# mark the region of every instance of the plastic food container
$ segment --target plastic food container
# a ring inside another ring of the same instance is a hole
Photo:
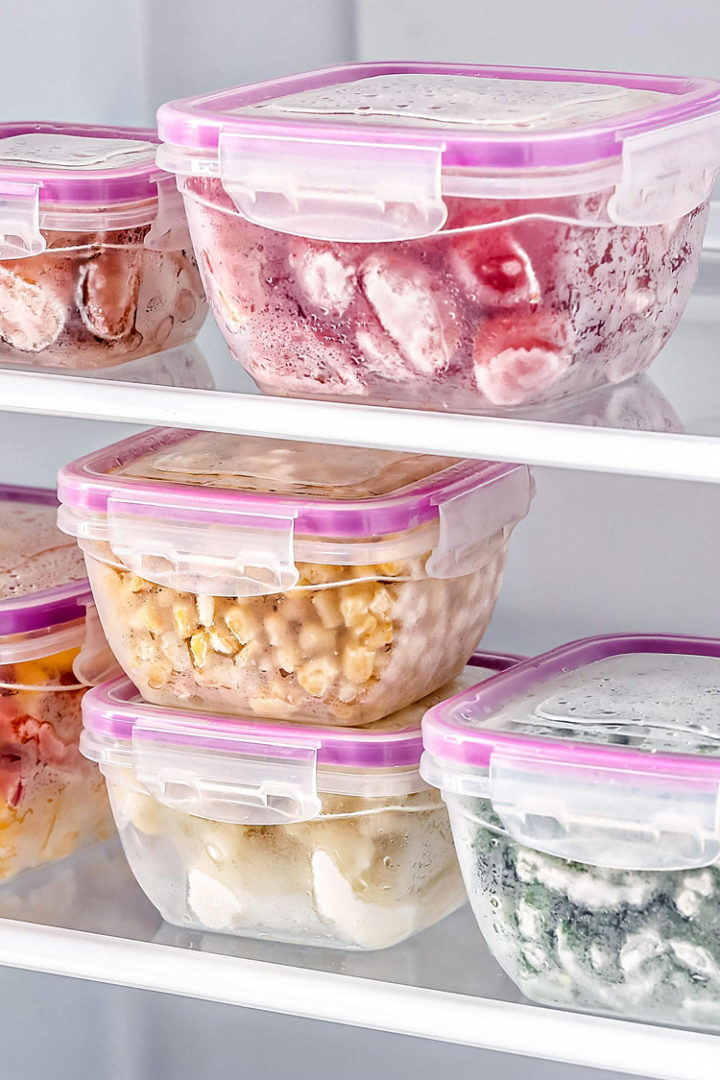
[[[56,501],[53,491],[0,485],[0,739],[0,881],[4,881],[24,870],[60,858],[89,843],[106,839],[114,830],[102,778],[97,769],[80,755],[81,701],[84,690],[72,668],[86,637],[86,608],[92,600],[82,558],[74,545],[55,529]]]
[[[314,945],[372,950],[393,945],[429,926],[465,903],[466,897],[453,846],[447,812],[438,793],[424,784],[417,771],[421,750],[420,723],[424,710],[445,696],[515,662],[513,658],[489,657],[486,672],[480,655],[452,685],[386,719],[363,728],[333,728],[212,716],[147,705],[129,681],[120,679],[90,692],[85,698],[82,749],[103,771],[126,855],[139,884],[167,921],[180,926]]]
[[[422,777],[443,790],[466,886],[481,930],[501,966],[528,997],[546,1003],[613,1012],[659,1022],[720,1026],[720,827],[717,820],[720,785],[720,641],[668,636],[621,635],[588,639],[561,647],[429,710],[423,722]]]
[[[459,674],[486,629],[498,595],[511,529],[527,513],[533,486],[528,467],[402,453],[177,430],[153,430],[84,457],[60,471],[60,527],[80,540],[101,622],[118,662],[149,702],[226,712],[354,725],[374,721],[425,696]]]
[[[159,110],[160,164],[177,175],[211,308],[231,350],[265,392],[475,412],[542,403],[602,384],[620,382],[648,367],[672,332],[685,306],[697,270],[712,183],[720,163],[720,84],[711,80],[544,69],[396,62],[342,66],[169,103]]]
[[[0,123],[0,361],[44,367],[100,368],[186,343],[195,337],[207,313],[204,294],[190,242],[182,205],[173,180],[155,166],[156,133],[142,129],[44,123]]]

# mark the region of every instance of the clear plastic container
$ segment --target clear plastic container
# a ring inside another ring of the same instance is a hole
[[[720,165],[720,84],[710,80],[543,69],[391,62],[343,66],[173,102],[159,109],[160,164],[177,175],[211,308],[232,352],[264,392],[480,413],[549,402],[595,386],[623,381],[648,367],[677,324],[696,276],[713,180]]]
[[[720,1027],[720,640],[664,636],[620,635],[589,639],[556,649],[428,711],[423,722],[422,777],[440,788],[448,807],[461,867],[476,918],[492,952],[523,993],[536,1001],[668,1023]]]
[[[224,712],[342,724],[365,724],[387,715],[437,689],[461,671],[487,627],[498,594],[510,533],[528,509],[533,487],[528,467],[231,435],[156,429],[92,454],[61,470],[59,527],[80,539],[99,615],[115,657],[149,702]]]
[[[423,784],[417,769],[421,751],[420,722],[424,708],[514,662],[515,658],[492,656],[477,655],[471,667],[450,686],[391,717],[364,728],[334,728],[212,716],[161,708],[144,703],[131,683],[121,679],[90,692],[84,700],[83,752],[101,764],[125,852],[139,884],[167,921],[179,926],[310,945],[352,949],[376,949],[393,945],[433,924],[466,902],[446,810],[437,792]]]
[[[141,129],[46,123],[0,123],[0,361],[13,364],[65,368],[101,368],[190,342],[196,335],[206,315],[206,304],[181,202],[173,181],[154,164],[156,133]]]
[[[87,844],[106,839],[114,830],[101,774],[79,752],[82,698],[85,688],[72,668],[86,639],[86,610],[92,599],[80,552],[55,528],[56,502],[53,491],[0,485],[0,737],[3,745],[0,760],[0,881],[5,881],[25,870],[67,855]]]

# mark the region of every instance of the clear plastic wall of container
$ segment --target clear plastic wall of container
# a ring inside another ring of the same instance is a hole
[[[120,680],[89,693],[85,700],[83,750],[103,770],[127,859],[143,889],[167,921],[179,926],[310,945],[357,949],[389,947],[428,927],[463,904],[466,898],[454,851],[447,812],[439,794],[420,780],[417,767],[421,748],[419,724],[424,709],[514,661],[510,658],[479,655],[455,683],[386,719],[364,728],[331,728],[206,716],[146,705],[129,682]]]
[[[710,192],[720,161],[720,84],[708,80],[538,69],[414,63],[349,65],[170,103],[159,110],[160,162],[177,176],[212,311],[233,353],[265,392],[481,413],[550,402],[599,385],[621,382],[648,367],[678,323],[697,272]]]
[[[156,134],[145,130],[45,123],[8,123],[0,125],[0,360],[11,364],[69,368],[102,368],[186,343],[195,337],[205,317],[206,304],[182,206],[174,181],[154,165]]]
[[[720,640],[623,635],[575,643],[521,665],[487,685],[428,711],[423,727],[425,749],[421,769],[424,778],[440,787],[449,809],[459,859],[476,919],[494,955],[524,994],[537,1001],[664,1022],[720,1027],[720,828],[717,821],[720,787],[720,726],[718,708]]]
[[[528,511],[533,488],[528,468],[384,451],[325,446],[239,436],[153,430],[81,460],[60,472],[60,528],[77,537],[84,552],[97,609],[114,655],[148,702],[344,725],[375,721],[437,689],[461,671],[485,631],[495,605],[512,528]]]
[[[92,603],[82,559],[74,546],[55,528],[56,504],[54,492],[0,485],[0,730],[3,748],[0,770],[0,882],[25,870],[68,855],[84,845],[106,839],[114,830],[102,778],[97,768],[80,755],[81,700],[86,688],[73,670],[86,639],[86,607]]]

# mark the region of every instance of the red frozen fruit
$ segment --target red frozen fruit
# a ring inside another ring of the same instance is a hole
[[[283,393],[308,393],[321,392],[339,394],[361,395],[368,393],[362,383],[350,352],[343,343],[299,315],[280,311],[277,304],[275,310],[266,318],[254,324],[252,342],[247,367],[260,384],[270,389],[281,388]]]
[[[357,286],[354,267],[343,258],[329,245],[297,237],[291,241],[288,256],[289,265],[298,290],[300,300],[324,313],[340,316],[346,311],[352,300]]]
[[[412,369],[423,374],[433,374],[446,368],[457,347],[460,334],[455,307],[444,285],[433,276],[429,270],[410,256],[389,252],[370,255],[361,266],[359,274],[362,291],[376,318]]]
[[[513,234],[512,227],[495,223],[498,216],[511,215],[511,211],[502,204],[490,204],[491,212],[482,203],[479,208],[466,210],[452,217],[452,230],[466,230],[453,234],[449,254],[449,262],[451,269],[466,292],[482,305],[491,308],[513,308],[519,305],[535,305],[540,301],[541,293],[537,277],[528,254]]]
[[[572,360],[569,344],[570,336],[569,323],[565,316],[553,311],[520,315],[499,315],[486,320],[480,327],[473,344],[473,371],[477,387],[491,404],[503,406],[519,405],[537,398],[565,374]]]
[[[142,267],[142,248],[137,246],[105,249],[81,268],[78,283],[77,305],[84,325],[94,336],[107,341],[116,341],[128,335],[134,327]]]
[[[37,266],[37,260],[33,260],[36,264],[34,269],[23,267],[17,263],[0,265],[0,340],[21,351],[40,352],[52,345],[64,329],[67,315],[67,302],[62,296],[56,279],[62,272],[59,264],[49,262],[44,266]]]
[[[388,334],[374,321],[356,330],[355,338],[357,347],[361,355],[360,360],[363,371],[376,377],[388,379],[394,382],[416,382],[416,374],[404,358]]]

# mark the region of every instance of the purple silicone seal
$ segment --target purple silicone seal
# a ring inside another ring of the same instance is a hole
[[[170,742],[245,754],[256,752],[258,756],[271,751],[273,756],[292,757],[293,747],[303,751],[310,745],[317,749],[318,765],[369,769],[417,766],[422,750],[420,723],[394,730],[383,730],[375,725],[364,728],[325,727],[296,721],[291,723],[247,717],[230,718],[208,713],[192,712],[147,704],[130,681],[123,676],[89,691],[83,699],[83,721],[85,729],[101,736],[130,741],[136,724],[143,726],[143,736],[148,738],[148,727],[157,741]],[[467,665],[492,671],[505,671],[523,658],[510,654],[476,652]],[[152,731],[152,725],[159,722],[158,731]]]
[[[0,599],[0,637],[43,630],[78,620],[85,617],[87,605],[91,602],[92,596],[87,578],[81,579],[23,595],[6,599]],[[55,492],[49,489],[0,484],[0,502],[19,503],[53,507],[58,505]]]
[[[682,742],[672,753],[636,748],[611,741],[590,740],[560,730],[553,736],[514,731],[511,724],[501,725],[497,722],[498,713],[514,701],[542,694],[545,687],[559,676],[575,674],[600,661],[635,654],[657,654],[667,656],[720,658],[720,639],[657,634],[622,634],[588,638],[567,644],[529,660],[431,708],[422,720],[423,743],[427,754],[438,765],[461,766],[484,771],[489,768],[493,751],[517,751],[526,759],[546,760],[593,767],[609,767],[642,775],[652,774],[693,776],[699,778],[720,777],[720,740],[715,739],[712,750],[682,752]],[[720,702],[720,668],[719,664],[717,697]],[[517,726],[528,729],[520,719]],[[697,745],[697,732],[692,742]]]

